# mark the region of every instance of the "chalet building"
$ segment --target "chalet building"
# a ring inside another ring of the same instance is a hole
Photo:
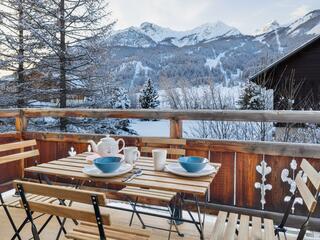
[[[280,110],[291,109],[303,109],[307,110],[311,109],[318,110],[320,109],[320,36],[317,36],[305,44],[265,68],[251,77],[250,80],[269,89],[274,89],[274,109]]]

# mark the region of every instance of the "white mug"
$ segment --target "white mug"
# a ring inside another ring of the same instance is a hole
[[[127,163],[132,164],[140,158],[140,152],[139,152],[137,147],[125,147],[123,151],[124,151],[124,158]]]
[[[152,150],[152,153],[154,165],[154,170],[159,171],[160,171],[164,170],[166,163],[167,154],[167,150],[165,149],[156,149]]]

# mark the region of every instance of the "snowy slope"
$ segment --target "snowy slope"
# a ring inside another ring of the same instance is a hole
[[[154,47],[158,43],[164,42],[168,43],[169,42],[174,45],[180,47],[190,45],[194,45],[201,42],[211,40],[215,38],[225,36],[229,36],[241,34],[240,31],[233,27],[229,26],[219,20],[218,22],[214,23],[207,23],[193,29],[185,31],[176,31],[169,28],[165,28],[155,24],[146,22],[142,23],[139,27],[132,27],[119,31],[115,32],[110,38],[109,42],[113,45],[122,46],[126,45],[132,47]]]
[[[221,22],[205,24],[188,31],[177,31],[150,23],[144,23],[137,27],[133,27],[117,32],[109,39],[110,47],[110,57],[104,65],[112,72],[119,84],[129,89],[138,88],[149,78],[153,79],[156,84],[161,84],[161,79],[174,84],[178,81],[184,80],[196,85],[200,82],[210,80],[227,85],[234,86],[247,79],[251,75],[313,38],[320,33],[320,10],[315,10],[289,24],[281,25],[275,21],[268,24],[261,29],[258,35],[243,35],[236,29]]]
[[[151,47],[155,47],[157,44],[153,39],[143,33],[138,29],[137,30],[134,26],[129,28],[121,31],[117,31],[117,32],[107,39],[107,44],[108,44],[112,46],[119,46],[136,47],[140,47],[144,48]]]
[[[280,24],[275,20],[271,22],[266,25],[260,29],[256,30],[255,35],[259,35],[267,33],[279,28],[280,26]]]

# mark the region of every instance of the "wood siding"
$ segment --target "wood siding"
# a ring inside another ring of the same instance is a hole
[[[320,95],[320,78],[319,80],[320,72],[320,38],[318,40],[309,45],[308,45],[295,54],[286,58],[271,68],[262,73],[251,81],[261,82],[263,78],[268,79],[267,87],[275,90],[274,97],[275,102],[274,109],[281,110],[276,103],[284,89],[288,88],[287,84],[290,77],[294,74],[294,78],[296,82],[295,86],[300,82],[304,82],[296,98],[294,103],[295,109],[301,109],[301,101],[307,98],[309,99],[307,106],[302,107],[305,109],[319,109]]]

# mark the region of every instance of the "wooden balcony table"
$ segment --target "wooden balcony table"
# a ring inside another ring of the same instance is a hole
[[[210,176],[193,178],[180,177],[170,173],[157,171],[153,170],[153,165],[152,158],[148,157],[142,157],[136,162],[135,167],[142,169],[143,174],[128,182],[123,182],[124,179],[132,173],[130,173],[115,177],[107,178],[99,178],[88,176],[82,172],[83,168],[88,165],[86,157],[93,153],[88,152],[60,159],[41,164],[37,166],[33,166],[25,169],[25,171],[38,174],[43,178],[48,181],[48,176],[55,176],[68,179],[72,178],[80,182],[89,181],[100,183],[126,186],[130,186],[176,192],[178,200],[183,203],[186,195],[193,197],[195,206],[194,206],[197,211],[197,220],[188,209],[185,210],[189,212],[190,219],[186,219],[182,217],[178,219],[158,214],[142,212],[137,213],[142,214],[165,218],[172,220],[186,222],[194,224],[199,232],[201,240],[203,239],[205,214],[201,212],[201,206],[199,203],[199,198],[204,198],[206,203],[207,201],[209,187],[217,173],[221,165],[214,163],[209,163],[214,165],[217,171]],[[111,207],[121,210],[132,211],[131,209],[116,207]],[[172,162],[177,161],[168,159],[168,162]]]

